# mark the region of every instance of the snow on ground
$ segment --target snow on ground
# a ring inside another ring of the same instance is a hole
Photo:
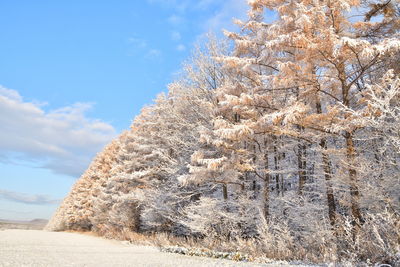
[[[194,257],[160,252],[157,248],[144,246],[136,246],[117,241],[91,236],[74,233],[58,232],[50,232],[35,230],[4,230],[0,232],[0,266],[8,266],[12,267],[25,266],[97,266],[169,266],[173,267],[186,266],[192,267],[203,266],[289,266],[291,265],[271,264],[257,264],[201,257]]]

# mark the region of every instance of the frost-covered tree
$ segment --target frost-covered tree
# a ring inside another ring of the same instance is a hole
[[[379,175],[380,182],[376,182],[377,176],[371,176],[371,171],[384,163],[379,153],[368,153],[374,147],[389,147],[370,134],[373,121],[365,119],[373,88],[379,88],[379,77],[393,65],[393,59],[399,56],[398,17],[391,6],[384,10],[376,3],[367,8],[357,1],[249,1],[252,8],[248,22],[239,22],[242,26],[242,33],[227,33],[236,45],[233,54],[217,58],[231,74],[216,91],[218,113],[213,122],[213,128],[201,137],[213,148],[213,154],[203,150],[194,153],[192,172],[206,180],[240,186],[234,189],[233,198],[257,189],[257,182],[263,187],[263,195],[255,193],[264,208],[264,217],[279,216],[289,218],[289,225],[298,239],[311,235],[317,230],[310,227],[310,221],[328,221],[326,230],[333,226],[336,235],[342,235],[349,219],[352,226],[351,240],[355,240],[366,222],[363,213],[372,214],[369,205],[385,198],[385,204],[374,212],[383,212],[385,208],[397,206],[398,200],[392,193],[399,191],[393,183],[397,179],[396,168],[389,168],[391,174]],[[278,20],[268,25],[262,19],[265,9],[273,9],[278,15]],[[389,157],[393,167],[398,161],[398,155],[391,153]],[[379,188],[378,198],[369,194],[371,187]],[[382,160],[373,160],[374,154]],[[388,132],[382,135],[393,136]],[[228,194],[224,187],[226,200]],[[271,191],[277,191],[273,197]]]
[[[102,152],[98,153],[89,167],[82,175],[74,185],[57,210],[50,220],[46,228],[48,230],[58,231],[65,230],[91,230],[93,225],[91,221],[94,216],[95,211],[93,207],[96,199],[99,194],[101,194],[101,187],[111,176],[110,170],[116,160],[116,156],[120,147],[120,141],[121,137],[118,137],[106,146]]]
[[[269,256],[282,259],[302,259],[320,261],[360,260],[374,262],[399,262],[399,239],[400,109],[399,63],[400,50],[398,1],[359,0],[251,0],[248,21],[236,21],[241,28],[239,33],[227,32],[232,48],[224,42],[212,40],[202,47],[198,47],[177,81],[169,85],[167,93],[160,95],[136,117],[130,128],[98,155],[84,175],[78,181],[49,224],[48,229],[84,229],[115,237],[131,231],[168,233],[194,237],[196,241],[211,238],[216,242],[235,244],[250,244]],[[266,9],[275,13],[276,21],[268,22]]]
[[[202,129],[210,128],[210,123],[213,112],[212,108],[214,99],[212,90],[219,85],[223,75],[218,68],[217,63],[205,53],[221,53],[225,48],[217,46],[217,42],[212,40],[203,48],[197,48],[191,62],[185,65],[183,77],[170,85],[168,95],[160,94],[152,105],[145,107],[140,115],[136,117],[130,129],[121,141],[121,147],[118,152],[117,159],[111,170],[112,175],[103,185],[103,189],[95,204],[96,213],[92,221],[97,231],[101,232],[142,231],[148,230],[169,231],[182,234],[182,228],[179,222],[179,208],[198,198],[207,186],[190,185],[185,182],[188,172],[188,165],[192,154],[199,146],[199,134]]]

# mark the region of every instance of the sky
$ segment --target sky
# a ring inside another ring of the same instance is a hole
[[[121,131],[128,128],[136,114],[159,93],[166,90],[168,83],[172,82],[196,42],[203,40],[204,35],[211,31],[220,35],[222,29],[236,30],[232,18],[246,19],[247,6],[246,0],[123,0],[116,1],[96,0],[62,0],[58,1],[44,0],[0,1],[0,74],[0,219],[19,220],[29,220],[37,218],[49,219],[76,180],[85,170],[94,156]]]

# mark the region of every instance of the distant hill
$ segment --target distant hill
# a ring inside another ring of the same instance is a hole
[[[18,229],[35,230],[39,230],[43,229],[46,224],[47,224],[48,220],[42,219],[34,219],[30,221],[9,220],[2,219],[0,219],[0,230],[3,229]]]
[[[48,222],[48,220],[44,219],[34,219],[30,221],[29,222],[29,223],[34,224],[39,224],[46,225]]]

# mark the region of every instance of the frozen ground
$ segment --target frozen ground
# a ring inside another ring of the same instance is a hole
[[[221,260],[199,257],[193,257],[175,254],[159,252],[155,247],[136,246],[116,241],[108,240],[92,236],[62,232],[49,232],[37,230],[13,230],[0,230],[0,266],[8,266],[12,267],[25,266],[55,266],[59,267],[66,266],[152,266],[169,266],[173,267],[184,266],[194,267],[199,266],[284,266],[276,264],[261,264],[241,263],[225,260]]]

